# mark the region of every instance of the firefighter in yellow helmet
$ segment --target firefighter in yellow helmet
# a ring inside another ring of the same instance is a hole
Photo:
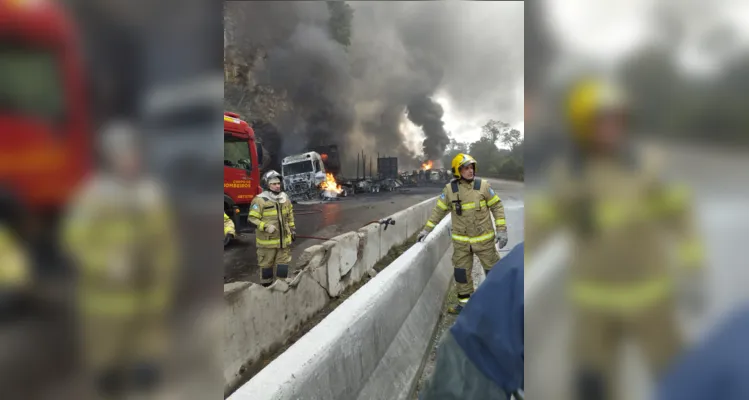
[[[452,220],[452,236],[454,248],[452,261],[454,266],[454,277],[457,287],[458,303],[447,310],[455,314],[459,313],[467,302],[474,290],[471,272],[473,264],[474,254],[478,257],[487,275],[500,258],[495,242],[499,243],[500,248],[504,248],[508,241],[507,230],[503,205],[499,197],[491,187],[489,182],[476,177],[476,160],[469,155],[460,153],[452,161],[452,172],[454,179],[446,185],[438,199],[425,227],[417,237],[421,242],[450,211]]]
[[[271,285],[276,278],[287,278],[289,274],[289,265],[291,261],[290,245],[295,239],[296,233],[292,203],[286,193],[281,191],[282,177],[278,172],[272,170],[265,174],[263,179],[268,190],[263,192],[255,197],[252,202],[248,220],[257,227],[256,240],[258,263],[261,269],[261,284],[266,287]]]
[[[165,368],[171,340],[169,321],[177,261],[177,250],[174,229],[167,200],[159,184],[146,177],[141,168],[138,134],[133,125],[125,121],[112,123],[101,135],[102,169],[89,179],[73,200],[62,227],[62,239],[66,250],[78,271],[76,288],[84,371],[97,398],[121,398],[121,396],[151,394],[162,389]]]
[[[575,391],[574,399],[615,399],[615,377],[619,376],[620,347],[625,338],[632,338],[643,348],[651,373],[660,374],[681,349],[682,341],[675,314],[674,284],[670,246],[677,238],[679,254],[678,263],[691,271],[698,271],[704,262],[694,226],[686,191],[662,183],[647,157],[639,158],[627,138],[628,101],[622,88],[611,81],[596,78],[578,81],[568,93],[566,111],[573,144],[572,154],[552,167],[549,193],[529,199],[526,215],[526,231],[536,244],[557,228],[566,228],[574,239],[568,291],[575,315],[573,342]]]

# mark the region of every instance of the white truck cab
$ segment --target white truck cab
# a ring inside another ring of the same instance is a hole
[[[301,199],[309,200],[315,197],[318,193],[318,188],[325,179],[326,172],[323,161],[319,153],[315,152],[308,152],[300,154],[286,157],[282,160],[282,174],[284,181],[284,189],[291,198],[296,200]]]

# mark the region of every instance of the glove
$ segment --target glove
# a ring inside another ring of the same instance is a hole
[[[295,228],[291,228],[291,237],[293,243],[296,239],[296,232]]]
[[[417,242],[423,242],[423,240],[427,237],[429,233],[428,231],[424,229],[418,234],[417,238]]]
[[[272,234],[272,233],[276,232],[277,229],[276,228],[274,225],[268,225],[265,227],[265,231],[268,233]]]
[[[502,249],[507,245],[508,241],[508,237],[507,232],[503,230],[499,230],[496,235],[495,240],[499,245],[499,248]]]

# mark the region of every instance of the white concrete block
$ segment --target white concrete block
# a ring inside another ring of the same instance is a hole
[[[431,198],[411,207],[410,215],[407,221],[408,225],[407,229],[409,237],[419,232],[424,228],[433,208],[436,204],[436,198]]]
[[[358,234],[360,238],[360,252],[361,254],[358,261],[362,270],[366,271],[374,267],[380,259],[380,244],[381,228],[377,225],[369,225],[358,230]]]
[[[379,261],[379,232],[376,226],[371,226],[363,228],[356,232],[352,232],[357,236],[357,256],[354,264],[348,273],[341,278],[342,285],[347,288],[362,281],[365,277],[369,276],[369,271],[375,271],[371,268]],[[372,248],[374,244],[378,244],[376,248]],[[370,250],[367,253],[366,249],[368,246]]]
[[[327,267],[326,263],[328,248],[322,244],[312,246],[304,250],[298,262],[298,268],[308,272],[313,279],[327,291],[328,289]]]
[[[373,273],[372,267],[394,246],[402,243],[422,228],[434,204],[434,199],[430,199],[390,216],[397,222],[385,231],[381,225],[370,225],[357,231],[338,236],[335,240],[311,247],[305,250],[296,264],[301,271],[290,283],[279,282],[268,288],[248,283],[225,284],[225,330],[223,354],[225,384],[232,387],[240,378],[239,369],[244,365],[251,365],[258,362],[262,355],[279,348],[306,321],[322,309],[332,297],[338,296],[347,288],[368,276],[377,279],[392,279]],[[406,285],[393,292],[393,303],[386,306],[391,310],[387,324],[398,326],[408,317],[411,307],[403,308],[402,302],[406,299],[408,304],[415,304],[421,291]],[[367,336],[361,338],[382,351],[380,353],[363,355],[366,359],[362,361],[367,366],[387,349],[394,337],[386,331],[386,325],[381,322],[370,327]],[[362,368],[346,364],[347,373],[358,379],[367,376]],[[424,254],[423,263],[434,266],[441,260],[437,254]],[[434,238],[435,245],[449,247],[449,242]],[[416,267],[412,274],[427,273]],[[417,280],[428,281],[428,276],[422,275]]]
[[[291,286],[283,282],[278,282],[269,289],[256,284],[240,283],[228,286],[225,293],[223,364],[225,386],[231,386],[241,379],[240,369],[243,365],[252,364],[259,361],[263,353],[270,351],[283,345],[288,338],[305,322],[323,308],[330,301],[327,293],[311,276],[308,271],[303,271],[294,279],[295,285]]]
[[[228,400],[265,399],[289,400],[302,398],[336,400],[384,398],[391,399],[404,399],[411,387],[439,316],[439,310],[452,277],[450,265],[451,241],[445,233],[451,222],[447,219],[437,226],[434,233],[422,244],[415,245],[360,289],[326,318],[251,380],[230,396]]]
[[[339,265],[340,276],[344,276],[350,272],[356,262],[358,257],[359,237],[356,232],[350,232],[336,237],[337,244],[334,248],[330,258],[335,258]]]
[[[396,221],[396,225],[389,225],[386,230],[381,225],[380,230],[380,259],[387,255],[391,248],[403,242],[408,238],[407,231],[407,222],[408,212],[407,209],[390,216]]]

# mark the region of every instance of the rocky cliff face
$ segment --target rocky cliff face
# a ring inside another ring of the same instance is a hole
[[[281,139],[275,126],[278,117],[283,113],[291,110],[292,106],[284,92],[280,92],[268,85],[260,83],[258,78],[259,74],[267,73],[265,62],[267,55],[266,49],[262,45],[246,40],[239,39],[234,33],[235,26],[242,20],[243,13],[224,13],[224,106],[227,111],[237,112],[252,125],[264,149],[265,156],[260,170],[280,169],[280,159],[274,155],[280,155]]]

